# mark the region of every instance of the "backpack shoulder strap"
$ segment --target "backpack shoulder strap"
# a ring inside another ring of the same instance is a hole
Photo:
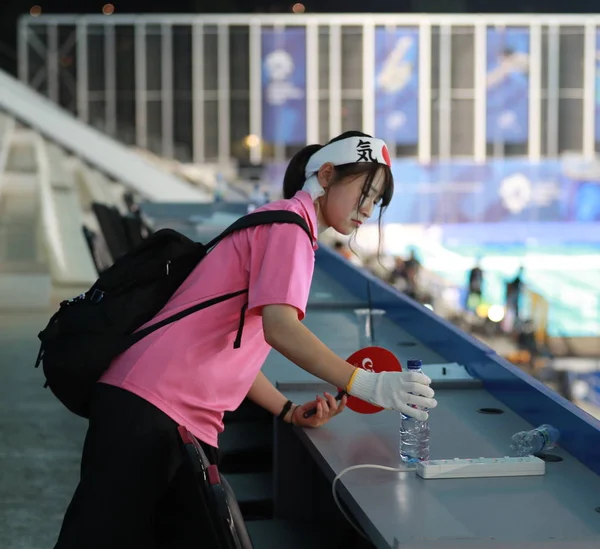
[[[280,223],[295,224],[301,227],[308,236],[312,244],[313,237],[309,227],[303,217],[293,212],[285,210],[268,210],[249,214],[242,217],[236,221],[206,245],[206,249],[209,250],[217,244],[224,238],[237,231],[262,225]]]
[[[206,245],[206,249],[209,250],[221,240],[236,231],[257,226],[276,223],[282,223],[295,224],[301,227],[308,236],[312,245],[313,237],[308,225],[304,219],[296,213],[285,210],[273,210],[254,213],[249,214],[239,219]],[[243,290],[211,299],[183,310],[143,329],[130,335],[125,341],[123,350],[136,343],[148,335],[156,330],[181,319],[200,310],[215,304],[232,298],[247,292],[247,290]]]

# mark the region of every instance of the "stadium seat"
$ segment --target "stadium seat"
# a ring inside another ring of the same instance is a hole
[[[178,430],[198,484],[199,494],[207,502],[219,541],[224,549],[336,549],[334,533],[315,524],[296,523],[284,520],[259,520],[246,523],[241,511],[235,494],[228,481],[215,464],[210,463],[199,442],[183,425]]]
[[[272,454],[273,434],[272,417],[270,421],[242,421],[227,423],[226,427],[219,437],[219,447],[222,456],[220,466],[221,470],[227,474],[232,473],[267,472],[272,470]]]

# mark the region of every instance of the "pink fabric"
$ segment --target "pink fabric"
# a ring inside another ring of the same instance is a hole
[[[223,429],[223,414],[238,407],[248,392],[271,348],[265,341],[260,309],[267,304],[287,304],[296,307],[300,320],[304,317],[314,266],[314,252],[316,248],[317,220],[314,206],[307,192],[300,191],[291,199],[276,202],[263,206],[258,210],[281,209],[298,213],[308,222],[313,234],[313,244],[301,227],[289,224],[267,225],[241,231],[225,239],[205,257],[178,290],[152,323],[183,309],[216,296],[249,288],[249,292],[191,315],[153,333],[115,359],[100,381],[126,389],[150,402],[206,443],[217,447],[219,434]],[[239,325],[242,307],[248,302],[240,349],[233,348]]]

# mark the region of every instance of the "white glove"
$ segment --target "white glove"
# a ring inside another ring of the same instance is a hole
[[[429,385],[432,379],[421,373],[408,371],[398,372],[383,372],[375,373],[358,368],[350,387],[349,394],[375,405],[387,409],[398,410],[406,415],[425,422],[428,418],[428,413],[423,409],[431,409],[437,407],[437,401],[433,399],[434,392]]]

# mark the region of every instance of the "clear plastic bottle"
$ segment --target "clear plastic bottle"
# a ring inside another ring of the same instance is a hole
[[[532,430],[528,431],[522,431],[517,433],[512,436],[510,446],[517,456],[526,456],[544,452],[551,450],[556,447],[556,444],[559,438],[559,431],[551,425],[544,424]]]
[[[400,456],[403,462],[408,463],[414,463],[428,460],[430,455],[429,446],[430,436],[429,425],[427,421],[420,421],[401,413],[400,442]],[[421,372],[422,360],[407,360],[407,369],[414,372]]]

